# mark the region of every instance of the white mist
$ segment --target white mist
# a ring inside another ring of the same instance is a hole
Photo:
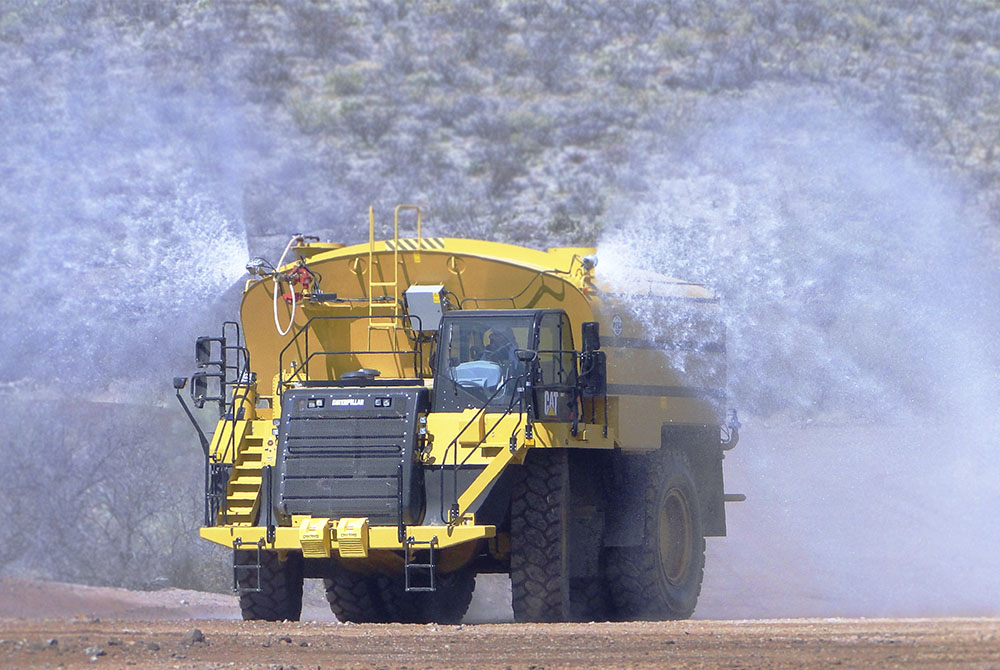
[[[699,617],[973,614],[1000,614],[1000,468],[996,456],[1000,432],[997,351],[998,316],[996,259],[987,259],[961,188],[873,127],[844,112],[831,111],[832,101],[786,98],[765,106],[741,105],[712,124],[689,153],[636,161],[645,188],[611,211],[620,213],[599,245],[600,271],[613,278],[618,265],[635,264],[710,285],[722,299],[729,346],[730,404],[741,410],[746,426],[741,444],[726,460],[728,490],[749,495],[746,503],[729,505],[729,538],[711,541]]]

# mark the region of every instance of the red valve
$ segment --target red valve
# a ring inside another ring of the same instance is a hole
[[[294,298],[296,302],[301,302],[308,291],[313,280],[311,275],[305,265],[301,264],[289,273],[289,292],[282,294],[282,298],[290,305],[293,301],[292,288],[297,285],[301,287],[301,291],[295,291]]]

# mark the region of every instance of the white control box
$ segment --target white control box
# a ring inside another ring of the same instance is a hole
[[[443,285],[411,285],[404,293],[408,313],[415,318],[411,320],[411,327],[422,332],[434,332],[438,330],[442,316],[447,307]]]

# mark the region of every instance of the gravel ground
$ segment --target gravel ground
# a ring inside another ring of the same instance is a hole
[[[1000,619],[932,619],[892,620],[826,619],[734,621],[707,621],[522,625],[498,624],[452,626],[426,625],[346,625],[322,622],[274,623],[210,620],[197,621],[101,620],[84,618],[55,620],[16,619],[0,622],[0,666],[7,668],[231,668],[396,668],[409,670],[445,668],[453,670],[489,667],[532,670],[581,667],[629,668],[788,668],[830,666],[863,667],[1000,668]]]
[[[1000,668],[1000,618],[848,619],[762,619],[756,620],[562,624],[369,625],[337,624],[332,618],[294,623],[241,622],[232,596],[170,589],[151,593],[27,580],[1,580],[0,585],[0,668],[265,668],[273,670],[340,668],[459,669],[491,667],[529,670],[582,667],[629,668],[788,668],[830,666],[863,667]],[[304,615],[317,619],[323,616],[312,592]],[[487,603],[480,594],[480,619]],[[497,597],[500,590],[487,591],[485,595]]]

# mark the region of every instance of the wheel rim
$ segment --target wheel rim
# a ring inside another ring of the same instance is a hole
[[[673,585],[678,585],[684,582],[690,570],[692,559],[692,528],[690,507],[687,498],[681,490],[674,488],[667,492],[660,507],[659,514],[659,549],[661,568],[667,581]]]

